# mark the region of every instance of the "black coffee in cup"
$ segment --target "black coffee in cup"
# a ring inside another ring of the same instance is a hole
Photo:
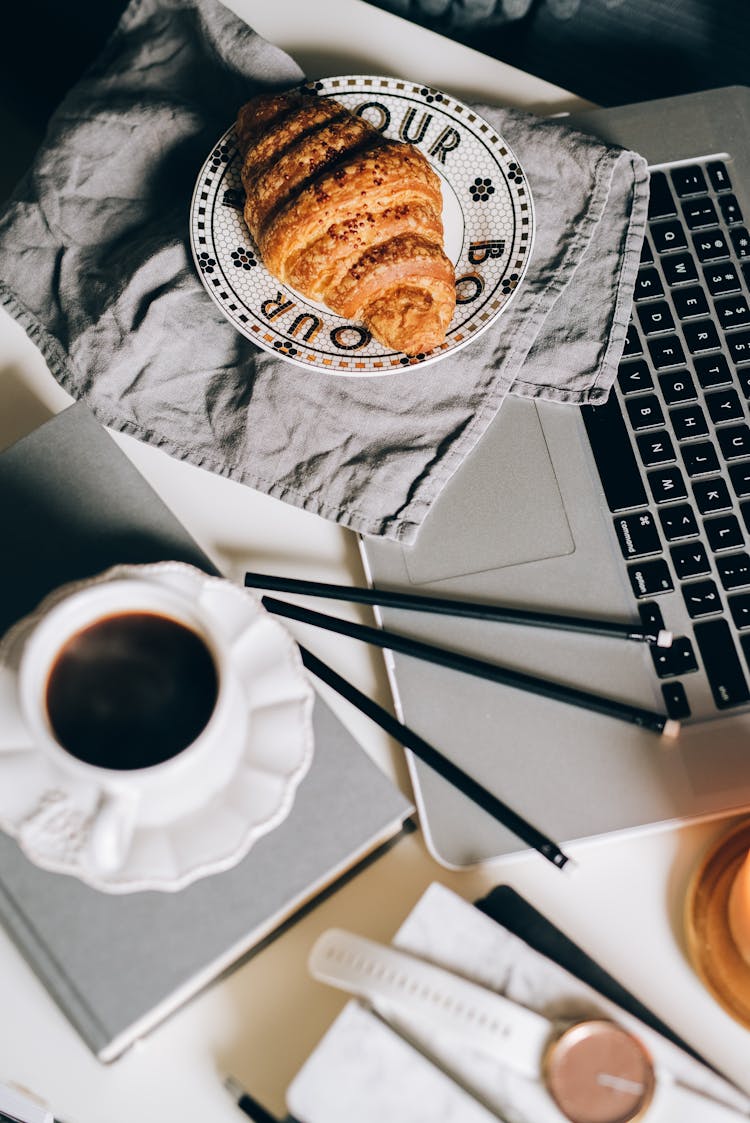
[[[202,638],[187,625],[159,613],[134,611],[109,615],[98,620],[73,635],[59,651],[48,677],[46,699],[48,719],[55,738],[68,753],[89,764],[116,770],[131,770],[159,764],[179,754],[195,740],[208,723],[217,701],[219,682],[213,657]]]

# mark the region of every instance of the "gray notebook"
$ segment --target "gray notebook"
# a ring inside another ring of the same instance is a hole
[[[272,833],[262,838],[235,868],[197,882],[178,893],[146,892],[114,897],[97,892],[71,877],[44,872],[27,861],[13,840],[0,831],[0,919],[18,947],[92,1050],[104,1061],[110,1061],[210,981],[264,943],[303,908],[391,840],[408,824],[412,806],[379,770],[320,698],[314,711],[315,757],[288,818]],[[116,562],[140,562],[172,558],[215,569],[200,549],[83,404],[66,410],[0,455],[0,508],[7,544],[0,560],[0,633],[61,582],[97,572]]]

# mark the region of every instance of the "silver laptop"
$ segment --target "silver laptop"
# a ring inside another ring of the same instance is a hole
[[[581,409],[508,397],[490,429],[440,496],[411,548],[367,539],[362,548],[373,585],[623,621],[658,620],[677,637],[671,650],[597,637],[382,609],[382,625],[517,669],[680,718],[681,736],[673,743],[631,724],[398,655],[389,660],[394,691],[402,719],[559,843],[750,808],[750,119],[750,88],[733,88],[578,115],[574,125],[644,154],[652,169],[649,231],[638,278],[633,315],[616,388],[606,405]],[[418,761],[409,763],[428,844],[439,862],[459,868],[525,848],[521,842]]]

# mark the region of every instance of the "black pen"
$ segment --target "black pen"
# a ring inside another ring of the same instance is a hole
[[[590,692],[559,682],[533,675],[387,630],[320,613],[302,606],[263,595],[260,602],[272,614],[304,623],[462,672],[640,726],[671,740],[680,732],[680,722],[664,714]]]
[[[231,1076],[227,1076],[224,1081],[224,1086],[231,1096],[238,1108],[254,1123],[297,1123],[292,1117],[288,1116],[283,1121],[274,1116],[243,1088],[236,1079]]]
[[[315,675],[412,752],[420,759],[509,830],[524,841],[559,869],[564,869],[571,861],[555,842],[545,835],[414,731],[399,721],[395,717],[303,646],[298,645],[303,663],[311,673]]]
[[[438,615],[456,616],[479,620],[571,631],[597,636],[617,638],[665,647],[672,646],[672,633],[662,628],[649,630],[629,623],[572,616],[496,604],[432,596],[410,592],[318,582],[253,572],[247,572],[244,579],[245,586],[254,589],[305,595],[383,607],[391,607]]]

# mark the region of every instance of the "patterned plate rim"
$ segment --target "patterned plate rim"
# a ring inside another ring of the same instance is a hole
[[[190,246],[198,274],[206,291],[232,325],[259,348],[304,370],[342,377],[382,377],[436,362],[462,349],[490,327],[509,305],[524,279],[532,253],[536,228],[533,199],[522,167],[504,138],[474,108],[435,88],[393,77],[349,74],[305,83],[301,87],[324,96],[364,95],[400,98],[410,103],[398,133],[403,139],[416,140],[410,133],[414,123],[414,107],[422,107],[423,138],[435,112],[464,127],[473,140],[483,146],[493,167],[499,171],[513,211],[513,229],[510,250],[501,272],[492,282],[490,307],[458,324],[453,321],[445,344],[425,354],[406,356],[369,341],[375,353],[347,358],[346,353],[360,347],[338,342],[342,354],[320,352],[331,357],[319,358],[314,349],[301,344],[295,334],[305,320],[327,325],[331,339],[341,340],[344,333],[353,333],[355,343],[366,335],[363,326],[343,319],[274,278],[266,269],[241,216],[241,188],[224,187],[222,202],[222,184],[234,165],[234,124],[220,137],[205,160],[196,181],[190,205]],[[235,233],[242,242],[232,253],[231,265],[240,265],[246,270],[257,267],[268,286],[268,296],[261,305],[263,316],[254,311],[228,278],[229,255],[217,251],[213,230],[215,215],[222,205],[238,213]],[[484,238],[467,244],[464,230],[459,254],[452,253],[455,265],[475,266],[457,277],[457,283],[468,286],[468,298],[456,306],[476,300],[470,293],[485,282],[476,267],[496,256],[493,246],[505,246],[505,239]],[[448,123],[424,153],[451,191],[455,181],[444,168],[448,153],[461,142],[462,135]],[[298,310],[289,333],[279,329],[264,312],[267,306],[278,316],[277,308]],[[490,197],[477,194],[491,181],[477,177],[469,189],[473,202]],[[469,192],[454,193],[465,227]],[[371,100],[359,108],[383,110],[383,105]]]

